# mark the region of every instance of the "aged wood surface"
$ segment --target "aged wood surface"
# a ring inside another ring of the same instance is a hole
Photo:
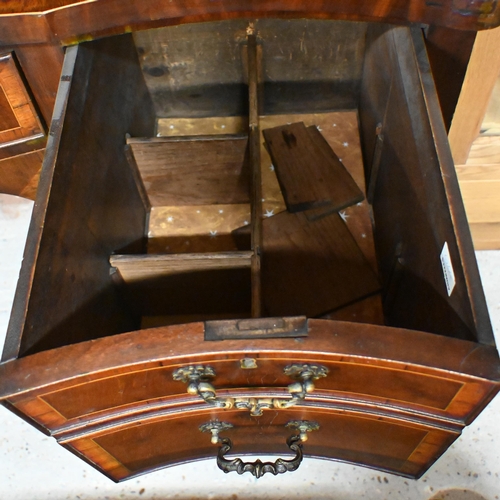
[[[500,386],[499,358],[494,347],[419,332],[379,326],[310,319],[308,335],[298,344],[294,338],[231,340],[205,343],[203,322],[133,332],[68,346],[0,364],[0,396],[43,427],[51,430],[60,442],[71,450],[80,452],[100,470],[116,480],[163,466],[202,456],[204,452],[196,430],[201,421],[190,419],[197,415],[208,420],[214,416],[213,410],[195,396],[187,396],[185,383],[173,381],[172,374],[176,367],[202,363],[213,367],[216,373],[214,383],[220,396],[289,397],[285,389],[290,380],[282,371],[291,362],[320,363],[332,374],[315,382],[316,388],[304,404],[286,411],[268,411],[259,419],[291,419],[295,415],[319,421],[326,434],[308,452],[312,455],[340,459],[412,476],[419,475],[447,448],[460,431],[497,392]],[[249,452],[268,453],[278,450],[281,434],[277,428],[271,428],[265,442],[253,439],[243,440],[243,449]],[[253,437],[260,424],[248,425],[247,411],[226,411],[217,414],[218,420],[233,419]],[[152,443],[163,431],[170,434],[169,448],[173,454],[169,455]],[[335,443],[328,442],[330,429],[349,428],[349,443],[345,443],[335,434]],[[245,358],[255,358],[256,368],[248,370],[240,361]],[[402,452],[400,441],[409,449]],[[351,438],[354,428],[357,439]]]
[[[39,108],[47,128],[49,127],[56,98],[62,67],[64,56],[63,48],[58,44],[45,44],[43,45],[25,45],[16,47],[15,52],[18,61],[28,82],[35,101]]]
[[[317,422],[320,426],[319,430],[311,434],[304,446],[306,456],[332,458],[410,477],[419,477],[426,469],[425,460],[431,461],[439,456],[458,436],[457,429],[443,429],[418,422],[412,422],[355,411],[342,411],[326,406],[322,408],[292,409],[273,415],[265,414],[256,426],[247,425],[248,417],[241,412],[228,411],[218,416],[235,426],[223,434],[233,440],[233,455],[238,456],[248,454],[260,456],[265,460],[265,455],[290,456],[285,444],[287,438],[294,431],[285,427],[289,421],[304,418]],[[91,457],[96,466],[105,470],[115,480],[126,478],[197,457],[215,458],[218,447],[211,444],[209,436],[197,430],[200,425],[210,420],[210,413],[197,408],[188,417],[172,414],[162,418],[153,418],[138,425],[131,424],[123,428],[62,441],[67,448]]]
[[[158,118],[157,123],[157,137],[182,136],[205,135],[210,135],[221,134],[219,135],[234,134],[232,135],[248,133],[248,121],[246,117],[240,116],[224,116],[220,117],[192,118]]]
[[[253,0],[220,0],[215,3],[207,0],[187,0],[159,1],[152,5],[130,0],[125,3],[102,0],[91,2],[68,0],[40,0],[27,3],[16,0],[3,1],[0,11],[0,25],[4,43],[43,43],[59,41],[63,44],[85,40],[94,37],[122,33],[128,31],[182,23],[242,17],[305,17],[326,19],[330,18],[371,21],[380,21],[405,25],[410,22],[442,25],[454,28],[474,30],[500,25],[500,7],[490,2],[463,2],[456,5],[456,0],[446,0],[438,7],[419,0],[373,1],[359,0],[354,2],[349,0],[330,1],[318,0],[280,0],[273,2]]]
[[[30,199],[35,199],[44,152],[44,148],[15,156],[11,158],[7,158],[0,160],[0,192],[23,197]]]
[[[195,360],[209,362],[232,351],[236,359],[261,352],[286,361],[292,356],[309,357],[319,362],[330,359],[346,363],[353,361],[369,368],[376,358],[376,365],[414,373],[429,374],[454,380],[466,380],[468,376],[500,381],[498,354],[495,348],[474,343],[420,332],[389,327],[322,320],[309,320],[309,335],[298,344],[292,339],[257,340],[213,342],[209,344],[210,350],[202,349],[204,332],[203,322],[127,333],[63,347],[0,364],[0,398],[20,397],[33,391],[52,392],[48,387],[67,388],[100,379],[107,380],[109,375],[131,373],[143,368],[158,368],[171,351],[173,366]],[[316,381],[318,389],[338,382],[334,376]],[[465,418],[471,410],[459,405],[456,409],[456,418]],[[283,374],[274,382],[275,376],[272,372],[267,383],[279,384],[287,379]],[[375,384],[381,392],[395,390],[391,384]],[[229,375],[233,364],[223,364],[225,372]],[[177,393],[182,394],[186,388],[177,382]],[[401,385],[399,390],[412,390],[410,386]],[[358,380],[360,390],[367,380]],[[429,398],[441,397],[429,391]],[[26,373],[33,373],[31,377],[25,378]],[[335,344],[331,343],[335,334]],[[279,366],[272,371],[280,371]]]
[[[2,117],[0,120],[0,141],[3,151],[8,145],[24,142],[32,141],[44,136],[44,130],[14,59],[13,54],[4,54],[0,56],[0,114]],[[5,157],[5,153],[2,151],[0,157]]]
[[[38,179],[43,157],[43,149],[46,143],[45,130],[50,122],[58,86],[63,56],[62,47],[50,45],[28,46],[19,47],[11,54],[8,47],[0,48],[2,53],[0,65],[0,140],[3,144],[0,153],[0,192],[21,196],[34,199],[38,183]]]
[[[236,229],[250,224],[250,204],[235,204],[233,205],[208,205],[152,207],[149,218],[148,235],[148,240],[147,244],[149,253],[181,253],[231,251],[251,248],[247,237],[244,245],[239,246],[231,233]]]
[[[217,341],[229,339],[246,339],[253,338],[257,339],[270,338],[298,338],[307,336],[308,330],[308,321],[306,317],[302,316],[290,317],[259,318],[228,320],[213,320],[205,321],[205,341]],[[257,364],[254,360],[249,366],[254,366]]]
[[[146,211],[124,155],[125,134],[147,135],[153,132],[154,119],[132,41],[130,36],[109,39],[79,47],[67,51],[67,63],[56,108],[57,112],[52,123],[47,153],[26,248],[4,352],[4,360],[40,348],[46,348],[84,339],[90,335],[99,336],[134,329],[139,325],[139,319],[133,317],[117,290],[109,273],[109,254],[126,248],[142,250]],[[115,84],[120,81],[128,83],[121,86]],[[93,170],[87,166],[100,165]]]
[[[245,136],[233,139],[216,136],[217,140],[207,139],[199,139],[174,141],[168,138],[140,142],[134,141],[130,144],[152,206],[200,205],[207,204],[233,204],[249,202],[249,172],[245,157],[247,142]]]
[[[377,230],[375,234],[377,253],[385,290],[385,317],[390,324],[472,339],[477,338],[486,343],[494,341],[473,252],[473,248],[456,177],[447,145],[437,100],[424,50],[421,34],[413,31],[413,41],[403,29],[396,29],[370,39],[365,62],[365,85],[362,91],[360,114],[362,136],[365,141],[365,163],[370,164],[374,150],[376,126],[381,123],[384,136],[380,169],[374,194],[373,209]],[[449,248],[456,284],[450,296],[447,292],[440,255],[446,242]],[[425,296],[425,305],[419,301]],[[431,170],[430,161],[436,166]]]
[[[110,264],[114,267],[118,269],[125,282],[133,282],[173,274],[178,274],[200,270],[237,268],[250,267],[252,252],[231,252],[176,254],[116,255],[110,256]]]
[[[303,122],[262,130],[288,209],[291,213],[312,208],[322,208],[337,211],[363,200],[363,194],[316,127],[306,128]]]
[[[425,43],[443,117],[444,124],[447,131],[449,130],[460,94],[477,32],[457,30],[438,26],[431,26],[426,30]]]
[[[288,315],[302,315],[313,317],[326,313],[371,294],[379,290],[379,284],[373,271],[340,215],[333,214],[314,222],[309,221],[304,213],[283,213],[265,219],[263,225],[263,254],[262,273],[264,310],[267,315],[275,316]]]
[[[261,170],[259,117],[262,112],[262,106],[260,97],[261,73],[261,65],[262,53],[257,44],[256,34],[250,33],[247,39],[247,71],[249,110],[249,130],[248,151],[251,174],[251,207],[250,240],[251,248],[253,253],[251,263],[251,285],[252,307],[252,317],[259,318],[262,314],[262,285],[261,270],[262,236],[262,181]]]

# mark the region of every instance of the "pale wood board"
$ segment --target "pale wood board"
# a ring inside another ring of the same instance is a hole
[[[486,135],[477,137],[471,146],[471,148],[465,165],[477,165],[496,164],[500,164],[500,135],[497,136],[493,135]]]
[[[478,32],[464,81],[462,89],[451,125],[449,133],[449,140],[454,162],[460,165],[466,163],[472,143],[478,136],[492,93],[500,72],[500,27],[495,29]]]
[[[190,118],[159,118],[157,121],[157,137],[166,137],[196,135],[229,134],[235,134],[246,133],[248,130],[248,121],[247,117],[239,116],[228,116],[224,117]]]
[[[481,135],[500,135],[500,74],[494,86],[491,98],[481,126]]]
[[[475,250],[500,249],[500,165],[463,165],[456,167],[457,173],[471,231]]]
[[[200,253],[192,254],[168,254],[124,255],[112,255],[110,258],[110,264],[118,270],[124,281],[128,283],[150,279],[169,275],[216,269],[226,269],[250,267],[252,252],[248,251],[243,251],[239,252]]]
[[[474,223],[470,225],[470,227],[474,244],[475,250],[500,250],[500,221],[495,223]]]
[[[500,222],[500,165],[493,166],[457,166],[457,173],[469,223],[489,223]]]

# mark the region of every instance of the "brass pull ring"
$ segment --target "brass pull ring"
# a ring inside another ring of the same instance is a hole
[[[222,398],[217,396],[215,387],[208,381],[215,378],[216,372],[211,366],[197,365],[192,365],[176,369],[173,374],[173,380],[180,381],[188,384],[187,390],[188,394],[197,395],[203,399],[206,403],[214,407],[228,409],[235,407],[239,409],[248,409],[253,417],[262,415],[264,409],[274,408],[279,409],[284,409],[294,406],[304,400],[307,394],[314,390],[314,381],[327,375],[329,370],[322,365],[304,364],[293,364],[285,367],[284,373],[297,381],[287,386],[291,398]]]
[[[220,438],[221,445],[218,451],[217,458],[217,465],[223,472],[227,473],[235,471],[240,475],[248,471],[257,478],[261,478],[264,474],[269,473],[276,475],[297,470],[301,463],[303,458],[303,454],[301,440],[299,435],[292,435],[287,440],[287,445],[291,451],[295,453],[295,457],[290,460],[279,458],[274,462],[263,462],[259,459],[254,462],[244,462],[239,458],[231,460],[226,459],[224,455],[230,452],[232,448],[232,441],[228,438]]]

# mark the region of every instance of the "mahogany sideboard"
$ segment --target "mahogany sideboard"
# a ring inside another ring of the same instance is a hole
[[[301,3],[239,2],[234,10],[219,1],[207,15],[205,2],[175,3],[156,18],[153,9],[113,10],[115,22],[83,3],[67,7],[62,2],[43,15],[25,18],[14,14],[5,35],[8,44],[28,35],[61,57],[55,43],[81,42],[67,47],[49,131],[43,135],[43,122],[34,120],[30,129],[46,146],[24,258],[0,368],[0,397],[3,404],[115,481],[184,462],[216,456],[220,469],[259,476],[296,470],[304,455],[340,460],[414,478],[421,477],[500,390],[500,365],[421,28],[387,23],[436,19],[420,1],[404,13],[396,2],[379,14],[361,1],[355,16],[344,2]],[[367,199],[319,220],[296,216],[301,231],[279,233],[288,214],[261,131],[292,122],[315,125],[343,162]],[[497,20],[497,12],[463,15],[470,2],[445,2],[446,15],[435,22],[468,29]],[[226,459],[226,455],[284,455],[273,463]],[[25,101],[26,113],[36,117],[37,106]],[[8,60],[19,79],[19,61]],[[124,28],[126,18],[136,19],[131,28]]]

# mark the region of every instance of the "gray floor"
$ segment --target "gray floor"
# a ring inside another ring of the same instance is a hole
[[[240,500],[256,498],[269,499],[387,499],[391,498],[473,500],[482,498],[492,500],[500,498],[500,400],[498,396],[420,481],[408,480],[345,464],[310,459],[306,459],[298,471],[278,477],[266,476],[258,480],[248,475],[225,475],[216,468],[214,460],[167,469],[120,484],[113,483],[55,443],[53,439],[43,435],[0,406],[0,500],[79,499],[97,500],[112,499],[223,499]],[[32,205],[29,201],[0,194],[0,338],[6,330]],[[477,252],[477,254],[496,338],[500,340],[500,252]]]

